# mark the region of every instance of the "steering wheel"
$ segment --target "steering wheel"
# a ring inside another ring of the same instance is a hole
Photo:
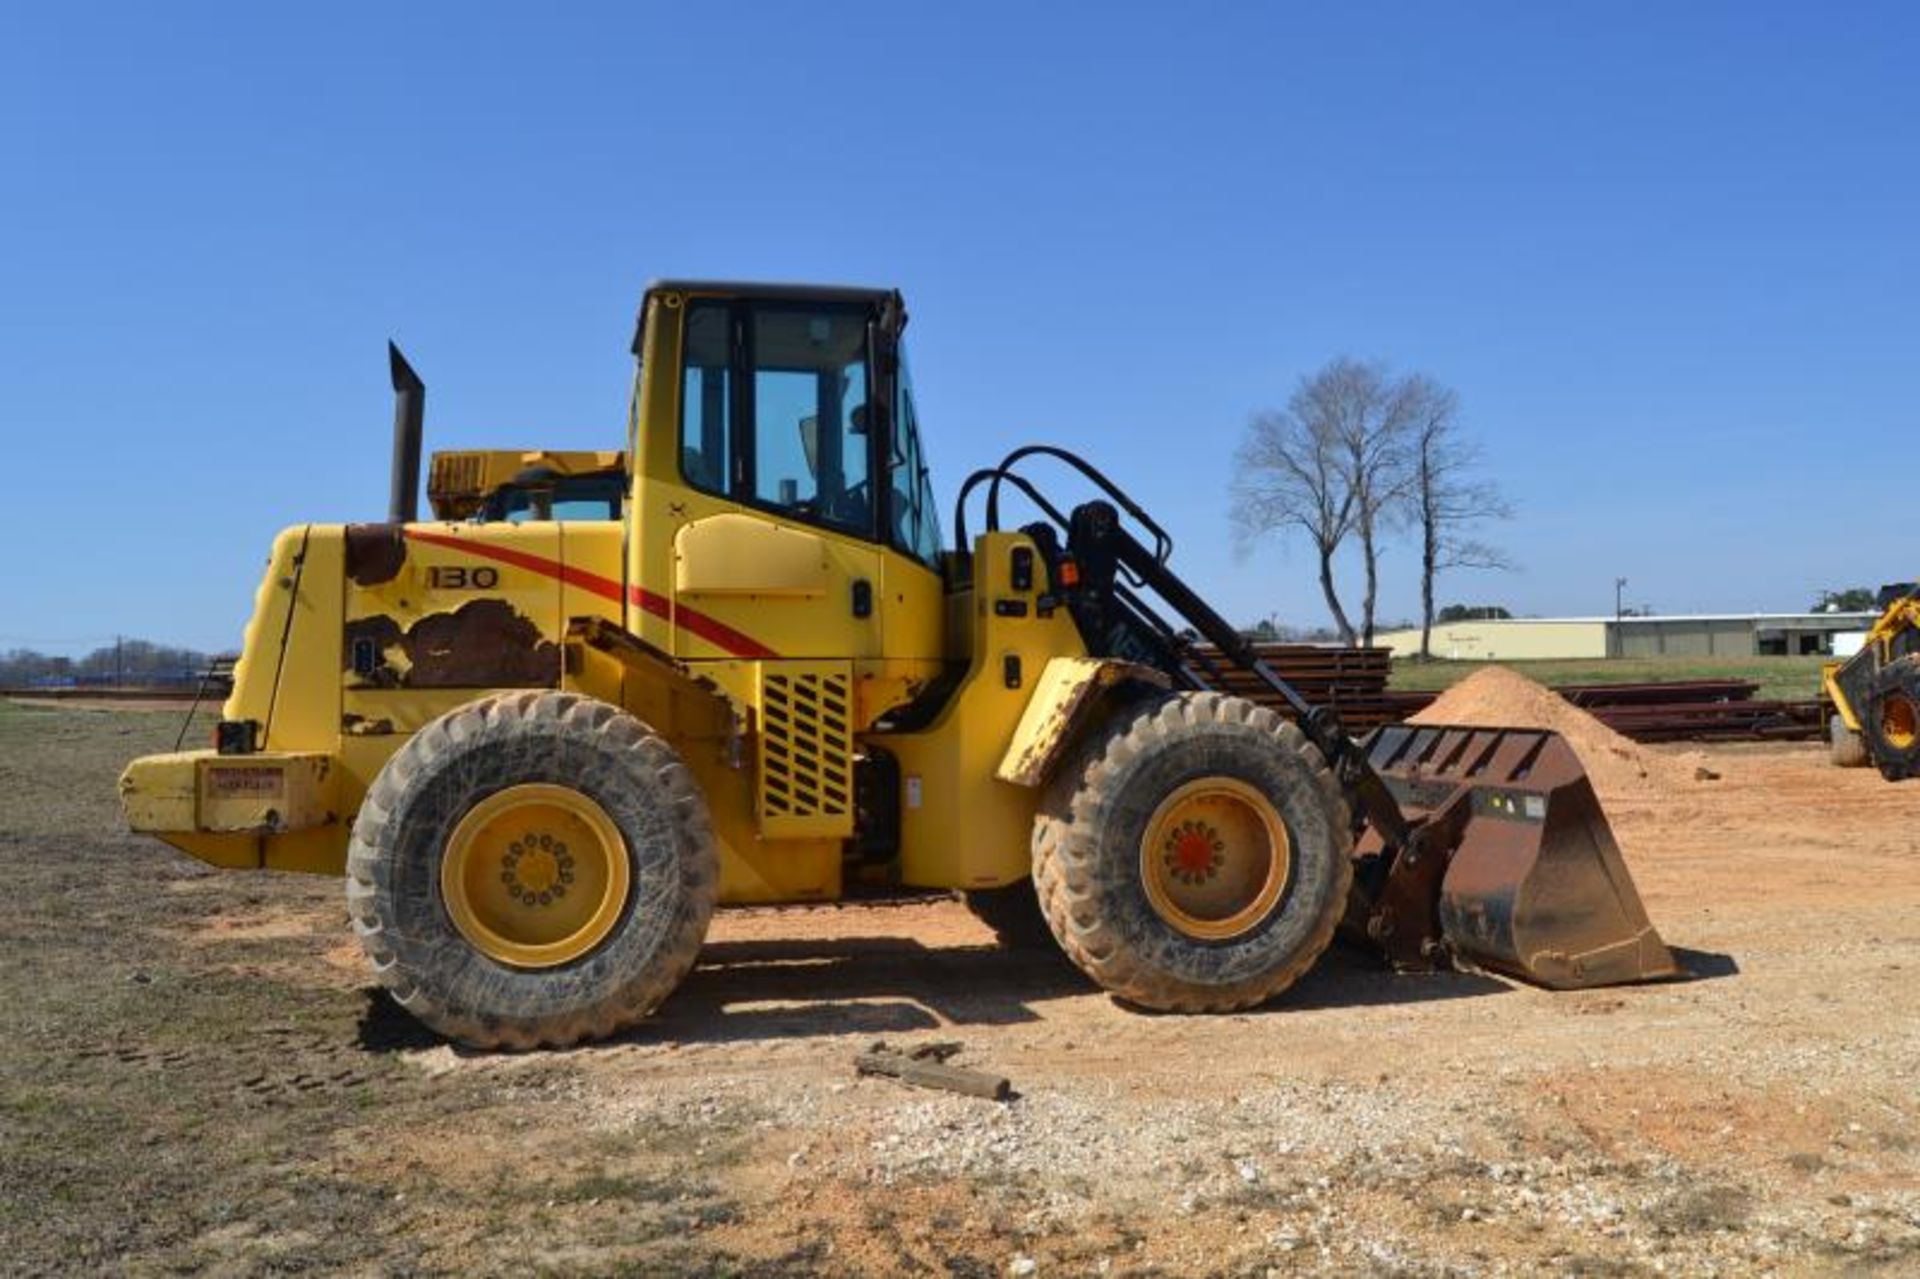
[[[811,522],[858,526],[864,528],[867,516],[871,514],[870,487],[867,481],[863,480],[844,490],[833,502],[825,503],[817,496],[795,502],[789,509],[796,516]]]
[[[826,517],[840,522],[864,525],[872,510],[869,481],[863,480],[843,490],[823,513]]]

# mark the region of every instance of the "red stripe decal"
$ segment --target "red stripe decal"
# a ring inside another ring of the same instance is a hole
[[[775,659],[781,655],[753,638],[715,618],[683,605],[676,607],[665,597],[634,585],[630,590],[631,600],[643,610],[664,619],[736,657],[762,659]]]
[[[405,529],[405,536],[411,539],[464,552],[542,574],[614,602],[620,602],[622,592],[619,583],[609,578],[517,549],[448,535],[410,529]]]
[[[407,538],[489,559],[541,574],[617,603],[622,599],[620,584],[611,578],[517,549],[408,527],[404,531]],[[627,591],[632,603],[644,611],[670,623],[738,658],[777,659],[778,653],[749,636],[712,617],[682,605],[676,610],[666,597],[634,585]]]

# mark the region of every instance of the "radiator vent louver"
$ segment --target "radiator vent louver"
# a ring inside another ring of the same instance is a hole
[[[783,663],[762,667],[759,746],[759,815],[762,834],[772,838],[840,837],[851,834],[854,810],[851,717],[851,680],[845,663]]]
[[[433,489],[461,495],[474,494],[481,489],[484,478],[484,459],[478,455],[458,454],[434,458],[431,466],[430,485]]]

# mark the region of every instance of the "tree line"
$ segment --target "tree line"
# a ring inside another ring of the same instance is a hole
[[[0,653],[0,687],[25,687],[64,683],[93,684],[124,683],[134,685],[190,682],[207,669],[211,657],[196,650],[159,645],[145,640],[128,639],[94,649],[80,658],[52,655],[21,647]]]
[[[1479,475],[1480,452],[1464,431],[1458,394],[1424,373],[1397,374],[1385,363],[1340,356],[1302,379],[1284,407],[1254,413],[1238,450],[1231,495],[1236,542],[1242,551],[1272,534],[1302,538],[1314,549],[1322,594],[1342,644],[1373,643],[1381,556],[1388,543],[1406,535],[1421,551],[1421,657],[1428,657],[1437,578],[1451,568],[1512,568],[1506,554],[1483,537],[1486,523],[1511,517],[1511,505],[1492,482]],[[1336,578],[1336,555],[1351,542],[1361,565],[1360,624],[1355,627]]]
[[[1809,608],[1809,612],[1880,612],[1894,598],[1912,592],[1912,583],[1888,584],[1879,589],[1862,586],[1823,590]]]

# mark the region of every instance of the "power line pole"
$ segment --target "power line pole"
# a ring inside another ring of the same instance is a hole
[[[1624,657],[1624,637],[1622,623],[1624,614],[1623,607],[1623,591],[1628,579],[1623,576],[1617,576],[1615,581],[1616,589],[1616,606],[1614,634],[1614,657]]]

